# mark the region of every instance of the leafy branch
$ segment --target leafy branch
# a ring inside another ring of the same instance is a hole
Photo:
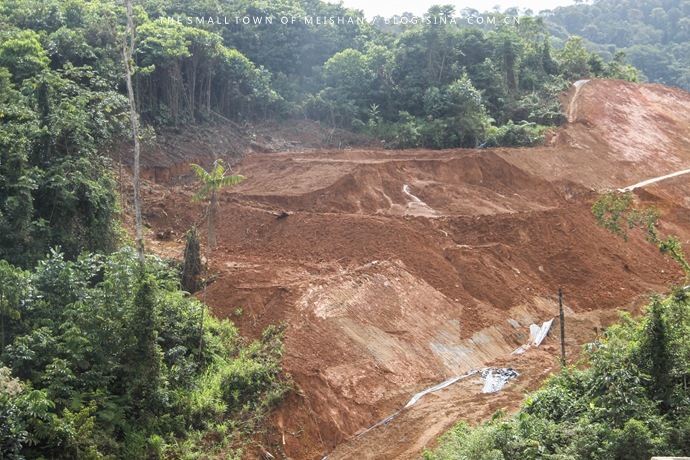
[[[620,236],[627,242],[628,236],[628,231],[637,228],[645,233],[645,239],[657,245],[662,254],[667,255],[680,264],[686,274],[686,285],[690,277],[690,265],[686,260],[679,240],[674,236],[668,236],[664,238],[658,233],[658,221],[659,213],[653,207],[643,210],[633,207],[634,198],[631,192],[620,194],[609,190],[600,196],[591,208],[599,227],[603,227],[611,233]]]

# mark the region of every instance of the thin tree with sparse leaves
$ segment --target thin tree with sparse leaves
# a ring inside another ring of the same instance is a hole
[[[206,260],[205,259],[200,330],[199,351],[201,357],[203,342],[203,326],[210,255],[211,245],[217,247],[217,242],[213,228],[213,222],[219,206],[217,200],[217,192],[224,187],[236,185],[246,178],[241,175],[227,175],[227,170],[222,166],[223,160],[218,158],[213,164],[210,173],[199,165],[193,164],[189,166],[201,181],[203,185],[192,198],[191,201],[194,202],[204,199],[209,199],[209,203],[206,211],[207,231]]]
[[[132,76],[134,63],[132,59],[135,43],[135,29],[132,14],[132,4],[131,0],[125,0],[127,21],[122,42],[122,52],[127,90],[130,108],[130,115],[132,126],[132,130],[134,145],[134,198],[135,212],[136,244],[139,258],[140,268],[143,270],[145,263],[144,249],[142,231],[141,200],[140,195],[140,151],[138,118],[136,108],[134,92],[132,82]]]

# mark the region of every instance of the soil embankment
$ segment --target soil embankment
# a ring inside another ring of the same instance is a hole
[[[217,275],[207,294],[214,314],[233,319],[249,336],[258,336],[267,325],[286,321],[284,367],[293,377],[297,390],[277,413],[267,437],[260,442],[278,459],[281,454],[293,459],[374,459],[412,458],[459,419],[473,422],[487,419],[497,409],[512,411],[556,366],[558,327],[540,347],[514,357],[509,354],[528,340],[530,324],[557,317],[557,289],[562,286],[565,294],[568,354],[575,357],[581,344],[594,338],[598,328],[614,323],[618,307],[639,313],[646,294],[682,280],[682,271],[636,233],[627,244],[597,227],[588,209],[600,192],[690,168],[690,95],[674,88],[594,80],[579,87],[571,122],[557,130],[547,146],[531,149],[507,149],[393,152],[373,148],[246,155],[233,169],[248,179],[220,193],[221,215],[215,227],[220,248],[212,254],[211,268]],[[153,236],[148,247],[181,258],[183,233],[194,223],[201,222],[202,205],[188,203],[196,184],[188,178],[149,186],[145,207]],[[676,234],[686,243],[690,237],[687,176],[680,176],[634,190],[642,206],[653,204],[662,211],[661,231]],[[521,375],[499,394],[482,395],[475,377],[428,396],[386,425],[359,437],[354,436],[403,407],[414,393],[447,379],[490,364],[514,367]]]

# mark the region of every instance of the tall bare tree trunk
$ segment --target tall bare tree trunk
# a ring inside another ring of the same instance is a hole
[[[207,98],[206,102],[207,110],[207,114],[210,114],[211,110],[211,95],[212,73],[212,69],[213,65],[209,65],[208,77],[207,84]]]
[[[209,205],[207,209],[207,236],[206,255],[204,275],[204,280],[202,298],[202,304],[200,328],[199,347],[199,359],[201,360],[203,356],[203,350],[204,316],[206,304],[206,297],[208,276],[210,255],[212,240],[217,245],[213,231],[213,215],[215,200],[215,191],[213,191]],[[213,179],[215,179],[215,166],[213,172]]]
[[[0,354],[4,354],[5,344],[5,337],[4,316],[5,318],[4,310],[0,310],[0,314],[2,322],[2,347],[0,350]],[[4,294],[0,296],[0,308],[3,308],[2,305],[4,301]]]
[[[134,43],[134,29],[132,15],[132,5],[131,0],[126,0],[127,24],[123,38],[122,49],[126,77],[126,81],[129,99],[134,145],[134,197],[136,229],[136,240],[140,266],[143,268],[145,264],[144,248],[142,234],[142,224],[140,194],[140,151],[138,121],[135,102],[132,80],[131,61],[133,53]]]

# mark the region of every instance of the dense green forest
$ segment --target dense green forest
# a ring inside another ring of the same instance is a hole
[[[632,64],[641,71],[641,80],[650,82],[677,86],[690,92],[690,0],[601,0],[588,4],[581,2],[575,5],[544,13],[554,44],[562,43],[571,35],[582,36],[588,50],[595,51],[606,58],[610,58],[620,51],[625,51]]]
[[[543,126],[553,126],[563,121],[556,95],[573,79],[589,76],[636,79],[636,71],[625,64],[625,55],[613,53],[604,60],[585,51],[582,39],[570,38],[558,51],[552,47],[544,18],[522,17],[505,25],[497,13],[497,25],[479,29],[462,21],[447,23],[457,16],[453,6],[432,7],[426,16],[430,24],[419,22],[396,31],[383,30],[378,22],[350,21],[340,24],[306,22],[304,18],[363,18],[362,13],[319,1],[283,2],[260,5],[251,2],[189,1],[141,1],[136,11],[137,34],[135,87],[142,120],[154,128],[217,121],[220,116],[238,121],[304,117],[336,127],[365,132],[382,138],[395,148],[419,146],[434,148],[473,147],[488,140],[490,145],[531,145],[539,139]],[[6,26],[3,65],[16,81],[45,68],[60,72],[67,65],[78,69],[89,68],[107,87],[122,93],[116,25],[122,22],[122,8],[108,2],[54,1],[3,1],[0,10]],[[20,70],[11,61],[12,53],[29,53]],[[279,18],[298,18],[283,25]]]
[[[200,304],[180,291],[178,278],[165,261],[149,256],[145,272],[139,270],[136,253],[129,247],[107,256],[86,255],[71,263],[62,254],[54,253],[31,272],[14,268],[0,260],[0,276],[3,317],[3,364],[0,368],[0,454],[5,458],[158,458],[171,455],[188,458],[224,451],[230,459],[239,452],[226,444],[238,434],[255,434],[270,407],[280,399],[290,383],[279,375],[282,349],[280,328],[268,328],[260,341],[246,342],[230,322],[205,317],[204,354],[199,353]]]

